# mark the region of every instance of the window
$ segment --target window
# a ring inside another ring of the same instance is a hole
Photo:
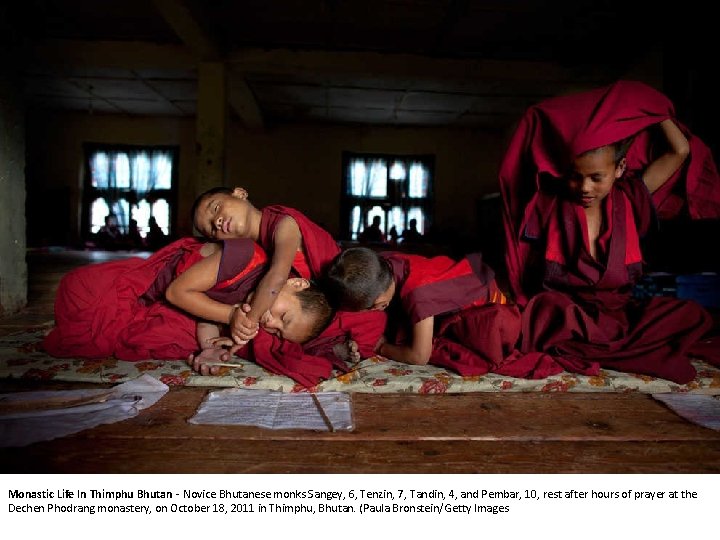
[[[417,223],[417,231],[421,234],[425,234],[431,224],[434,157],[425,155],[421,156],[408,156],[377,154],[364,154],[345,152],[343,156],[343,182],[341,206],[341,234],[344,239],[357,240],[359,235],[377,216],[380,220],[380,227],[386,238],[392,227],[401,237],[413,218]]]
[[[130,219],[136,220],[140,233],[146,236],[151,216],[167,237],[172,235],[173,211],[176,199],[177,149],[172,147],[145,147],[85,144],[86,168],[82,225],[84,238],[91,238],[105,223],[105,216],[115,214],[122,234],[128,234]]]

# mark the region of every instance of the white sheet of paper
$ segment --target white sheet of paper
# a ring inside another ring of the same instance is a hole
[[[311,395],[307,393],[291,394],[267,390],[252,390],[237,388],[210,392],[189,422],[196,424],[214,424],[256,426],[271,429],[303,429],[329,431]],[[350,394],[339,392],[328,392],[315,394],[332,425],[334,431],[354,429]]]
[[[714,395],[682,393],[660,393],[651,395],[656,399],[664,403],[679,415],[696,424],[715,430],[720,430],[720,396]]]
[[[147,374],[144,374],[137,379],[123,383],[111,389],[112,392],[106,401],[72,407],[42,410],[30,410],[0,415],[0,447],[18,447],[75,433],[102,424],[118,422],[137,415],[139,411],[153,405],[169,390],[168,386]],[[69,399],[87,397],[108,393],[108,389],[94,390],[82,390],[23,392],[8,394],[0,394],[0,399],[10,402],[32,401],[63,396]]]

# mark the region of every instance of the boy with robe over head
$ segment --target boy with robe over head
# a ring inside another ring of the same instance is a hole
[[[632,297],[632,286],[643,272],[640,240],[652,226],[656,210],[670,216],[686,204],[685,211],[700,218],[720,216],[720,180],[708,149],[675,119],[671,103],[662,94],[640,83],[622,81],[598,90],[552,99],[530,108],[515,133],[501,167],[500,177],[507,244],[506,260],[512,289],[523,310],[521,352],[545,352],[560,361],[655,376],[681,383],[690,382],[696,374],[688,356],[712,326],[711,316],[697,303],[662,297],[639,300]]]

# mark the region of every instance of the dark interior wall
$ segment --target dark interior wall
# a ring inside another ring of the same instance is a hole
[[[343,127],[294,126],[271,129],[259,135],[249,133],[236,126],[228,132],[227,173],[228,182],[246,186],[254,203],[259,206],[274,203],[280,203],[300,209],[317,221],[324,224],[332,234],[337,235],[340,229],[339,205],[342,182],[342,155],[343,151],[398,154],[431,154],[435,156],[434,209],[434,222],[449,231],[466,232],[476,229],[475,201],[485,194],[497,191],[497,168],[503,151],[504,138],[498,134],[467,129],[421,128]]]
[[[188,213],[194,192],[193,181],[195,166],[194,140],[195,136],[195,122],[191,119],[126,117],[117,115],[98,115],[86,113],[55,112],[31,110],[27,118],[28,130],[27,153],[28,157],[27,180],[28,201],[27,212],[29,220],[28,241],[29,245],[77,245],[80,241],[81,204],[84,168],[83,144],[87,142],[138,145],[170,145],[179,147],[179,217]],[[179,227],[189,228],[189,219],[179,221]]]
[[[341,162],[343,151],[409,154],[431,154],[435,156],[434,222],[444,243],[461,242],[469,249],[499,249],[499,199],[486,196],[497,191],[497,169],[512,130],[512,125],[497,133],[471,129],[306,125],[271,126],[262,131],[249,131],[233,118],[227,124],[225,184],[246,186],[256,206],[279,203],[299,208],[337,235],[340,229],[339,203],[342,180]],[[178,201],[176,231],[180,235],[191,233],[189,210],[196,192],[196,122],[194,118],[112,116],[82,112],[54,112],[30,110],[27,121],[27,142],[28,242],[32,245],[77,243],[80,239],[80,208],[83,178],[83,142],[149,145],[174,145],[180,148]],[[675,101],[678,115],[718,153],[718,106],[712,92],[711,68],[697,58],[687,56],[688,50],[670,48],[663,51],[655,50],[640,58],[624,73],[623,78],[642,80],[666,92]],[[576,90],[570,80],[567,93]]]
[[[716,50],[714,23],[711,18],[696,18],[697,13],[682,11],[675,27],[692,33],[692,38],[676,39],[672,45],[665,48],[663,58],[663,75],[662,88],[674,104],[677,117],[682,122],[709,147],[713,154],[716,166],[720,162],[720,103],[717,98],[715,66],[702,51]],[[644,247],[644,254],[650,270],[682,274],[711,271],[720,273],[720,250],[715,248],[720,232],[720,219],[710,219],[692,220],[685,215],[679,218],[659,223],[659,227],[649,236]]]
[[[504,135],[479,131],[423,128],[408,129],[329,126],[295,126],[270,128],[263,132],[250,132],[231,120],[227,129],[225,185],[242,185],[249,190],[253,202],[258,206],[276,203],[296,207],[327,227],[336,236],[339,229],[339,205],[342,174],[341,163],[342,151],[435,155],[435,205],[434,220],[452,234],[472,234],[477,228],[476,203],[485,194],[497,191],[497,167],[504,148]],[[83,143],[89,142],[180,146],[179,183],[178,234],[189,234],[191,230],[189,211],[196,192],[195,171],[195,123],[193,119],[137,118],[79,113],[56,113],[33,111],[28,117],[28,214],[32,225],[28,233],[31,245],[78,243],[80,236],[80,209],[83,180]]]

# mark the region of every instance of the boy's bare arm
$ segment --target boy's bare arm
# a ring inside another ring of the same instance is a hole
[[[228,323],[236,307],[213,300],[207,296],[206,291],[210,290],[216,284],[222,251],[217,251],[193,265],[174,280],[168,288],[165,295],[167,300],[174,305],[195,316],[206,320],[224,324]]]
[[[275,232],[274,241],[274,249],[270,267],[259,283],[250,303],[251,309],[247,315],[250,320],[258,322],[262,316],[273,304],[279,291],[285,284],[289,276],[296,253],[301,246],[301,234],[298,226],[294,219],[286,217],[279,224]]]
[[[380,347],[378,351],[381,355],[394,360],[409,364],[420,365],[426,365],[430,358],[432,349],[434,322],[434,317],[429,317],[420,321],[413,326],[413,335],[412,346],[407,346],[395,345],[388,343],[383,343]]]
[[[670,149],[648,165],[643,175],[643,179],[650,193],[657,191],[678,169],[683,163],[689,154],[690,150],[688,141],[676,124],[670,119],[666,119],[659,124],[660,128],[667,139]]]

